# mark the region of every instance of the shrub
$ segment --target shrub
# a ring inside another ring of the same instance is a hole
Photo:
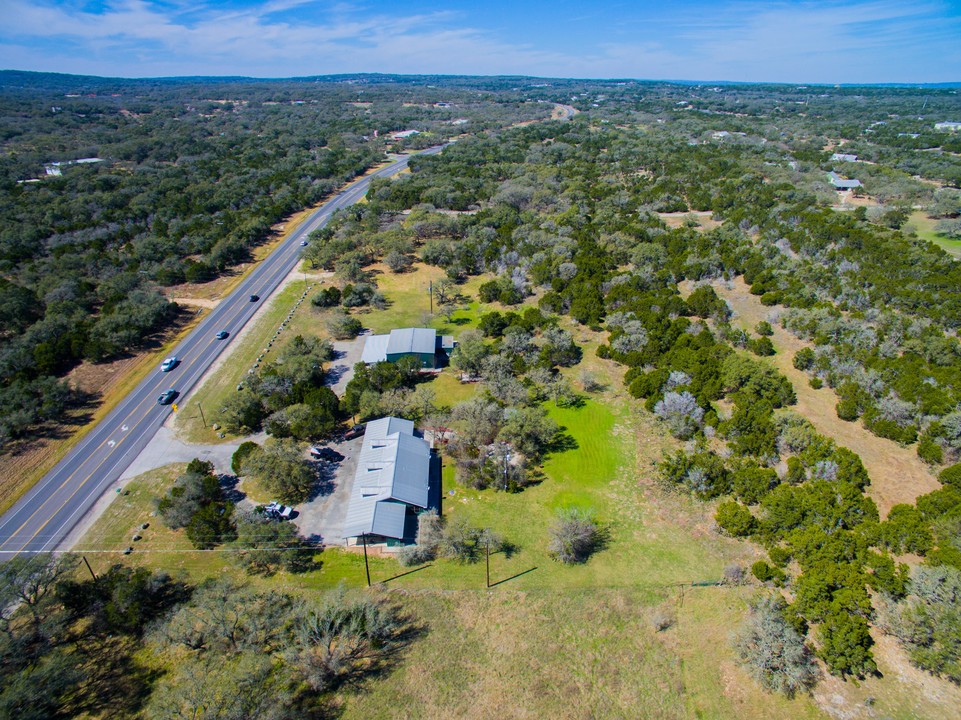
[[[715,520],[720,528],[733,537],[745,537],[754,533],[758,527],[758,521],[746,507],[734,501],[727,501],[720,504],[715,515]]]
[[[839,419],[850,422],[857,420],[860,416],[860,406],[856,399],[852,398],[846,398],[836,404],[836,412]]]
[[[819,377],[814,376],[809,381],[809,386],[814,389],[821,389],[823,386],[823,380]]]
[[[909,444],[914,443],[917,439],[917,431],[914,426],[902,427],[894,421],[878,416],[873,413],[869,413],[865,418],[865,426],[873,433],[878,436],[886,439],[890,439],[902,444]]]
[[[235,475],[240,475],[242,472],[242,466],[245,459],[254,451],[259,448],[258,443],[251,441],[245,441],[238,446],[237,450],[233,453],[231,461],[231,468]]]
[[[917,454],[924,462],[930,465],[937,465],[943,462],[944,458],[944,453],[942,447],[929,435],[925,434],[920,438],[917,448]]]
[[[776,350],[770,338],[766,337],[759,337],[749,341],[748,345],[748,349],[755,354],[761,356],[771,356],[776,354]]]
[[[549,529],[550,538],[548,547],[550,555],[564,564],[573,564],[585,562],[601,546],[602,534],[598,525],[588,512],[575,508],[559,511],[555,521]]]
[[[362,325],[360,321],[344,312],[338,312],[333,314],[326,320],[325,324],[327,329],[336,340],[347,340],[355,338],[362,331]]]
[[[773,328],[768,321],[759,321],[755,327],[755,332],[759,335],[763,337],[769,337],[773,335]]]
[[[812,653],[804,641],[803,637],[785,617],[785,601],[777,597],[763,597],[752,603],[750,615],[740,630],[734,642],[735,649],[740,661],[765,689],[782,693],[791,698],[799,692],[809,691],[819,679],[819,672]]]
[[[778,586],[782,585],[787,576],[781,569],[773,566],[764,561],[757,561],[752,565],[751,570],[752,574],[760,581],[766,583],[771,582]]]
[[[941,471],[938,477],[939,477],[940,482],[946,485],[951,485],[961,490],[961,462],[950,466]]]
[[[793,366],[798,370],[805,371],[809,370],[813,366],[815,359],[815,352],[810,348],[806,347],[799,350],[795,355],[792,361]]]
[[[728,585],[740,585],[744,583],[746,575],[744,567],[736,563],[726,566],[723,572],[723,582]]]
[[[334,307],[340,304],[341,300],[341,291],[336,286],[330,286],[322,289],[311,298],[312,305],[319,307]]]
[[[672,610],[663,608],[657,608],[653,613],[651,617],[651,622],[656,632],[662,632],[668,629],[674,625],[676,621],[676,615]]]

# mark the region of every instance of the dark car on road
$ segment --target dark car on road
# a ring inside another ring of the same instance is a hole
[[[252,302],[256,302],[260,299],[258,295],[252,293],[249,297],[249,301]]]
[[[178,395],[177,391],[173,389],[169,389],[159,396],[157,402],[161,405],[167,405],[173,402],[173,401]]]
[[[215,334],[216,339],[222,340],[227,338],[229,336],[229,332],[225,330],[222,330]]]

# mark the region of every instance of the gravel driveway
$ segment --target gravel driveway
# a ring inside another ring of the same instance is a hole
[[[297,507],[298,515],[292,520],[297,526],[302,536],[331,546],[344,544],[342,532],[353,483],[357,460],[361,450],[363,440],[363,436],[348,441],[337,443],[329,443],[329,447],[344,456],[343,460],[337,463],[322,462],[333,467],[333,492],[319,496],[308,502]]]

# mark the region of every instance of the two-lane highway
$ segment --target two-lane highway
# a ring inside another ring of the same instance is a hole
[[[372,177],[391,177],[406,168],[410,156],[405,156],[386,165],[350,185],[322,206],[244,279],[172,352],[181,362],[170,372],[155,371],[148,376],[39,482],[0,519],[0,561],[22,552],[31,553],[55,550],[101,496],[113,485],[150,440],[172,411],[170,407],[157,404],[157,397],[170,387],[179,393],[177,400],[182,401],[218,356],[297,264],[301,256],[301,240],[325,225],[335,211],[355,203],[365,195]],[[226,340],[218,340],[215,336],[222,329],[231,333]],[[437,154],[444,146],[427,149],[420,154]],[[261,296],[257,303],[249,299],[251,295]]]

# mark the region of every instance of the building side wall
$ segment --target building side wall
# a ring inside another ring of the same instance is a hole
[[[435,369],[435,356],[433,353],[429,354],[425,353],[408,353],[391,353],[387,354],[386,358],[389,362],[394,363],[398,362],[401,358],[410,356],[417,358],[422,368]]]

